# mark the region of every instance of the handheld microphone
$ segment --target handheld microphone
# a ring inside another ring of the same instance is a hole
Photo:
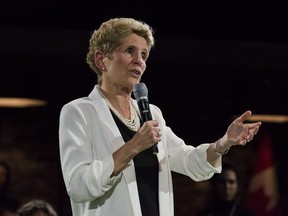
[[[146,83],[139,83],[135,85],[133,89],[133,94],[135,98],[137,101],[140,112],[141,117],[143,122],[147,121],[152,120],[152,116],[150,110],[148,98],[148,90],[145,84]],[[157,154],[158,152],[157,142],[156,144],[152,146],[153,152],[153,154]]]

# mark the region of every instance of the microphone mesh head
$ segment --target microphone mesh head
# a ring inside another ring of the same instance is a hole
[[[133,94],[136,100],[138,100],[142,98],[148,98],[148,90],[145,84],[146,83],[139,83],[135,85],[133,89]]]

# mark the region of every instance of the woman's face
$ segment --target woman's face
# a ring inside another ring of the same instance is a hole
[[[217,189],[218,195],[221,200],[230,201],[234,200],[238,191],[238,183],[236,173],[232,170],[224,170],[223,172],[217,181]]]
[[[125,37],[121,45],[115,49],[110,57],[104,57],[103,62],[105,66],[106,70],[103,75],[103,82],[110,83],[114,84],[121,88],[127,88],[131,90],[135,84],[136,84],[140,81],[141,77],[144,72],[146,68],[146,61],[149,55],[149,47],[145,39],[141,37],[136,34],[132,34],[126,37]]]

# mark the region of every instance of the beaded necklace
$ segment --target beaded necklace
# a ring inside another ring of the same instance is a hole
[[[105,96],[99,86],[98,89],[101,95],[104,99],[107,105],[120,120],[130,129],[134,131],[137,131],[140,127],[140,119],[138,114],[137,113],[136,109],[132,103],[130,98],[129,104],[130,112],[130,119],[125,118],[125,117],[116,110],[118,109],[115,109],[106,96]]]

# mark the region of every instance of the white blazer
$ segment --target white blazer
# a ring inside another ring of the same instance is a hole
[[[131,160],[125,169],[116,177],[110,178],[114,165],[112,157],[112,153],[125,143],[123,139],[105,101],[100,94],[96,84],[93,90],[88,97],[80,98],[72,101],[64,105],[60,113],[59,132],[60,157],[63,176],[67,191],[70,198],[73,216],[142,216],[141,211],[134,168],[133,160]],[[202,144],[195,148],[190,145],[186,145],[183,140],[176,136],[168,126],[166,126],[165,121],[159,108],[154,105],[150,104],[150,108],[153,118],[159,121],[162,134],[162,141],[158,143],[159,154],[157,153],[159,164],[159,204],[161,216],[174,216],[173,190],[171,170],[188,176],[197,182],[211,178],[213,174],[221,172],[221,159],[214,168],[206,161],[206,150],[210,144]],[[134,99],[135,107],[139,107]]]

